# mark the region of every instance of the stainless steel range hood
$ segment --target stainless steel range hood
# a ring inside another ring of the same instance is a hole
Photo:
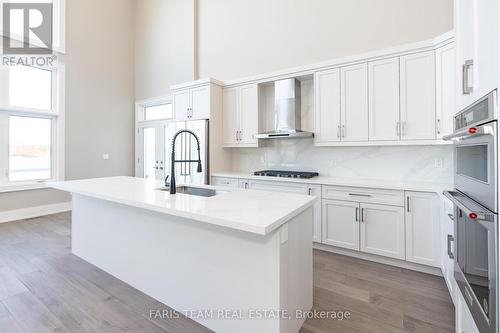
[[[301,92],[300,81],[294,78],[277,81],[275,83],[275,94],[274,117],[275,126],[273,131],[265,133],[254,135],[254,138],[260,139],[283,138],[313,137],[313,133],[301,131]]]

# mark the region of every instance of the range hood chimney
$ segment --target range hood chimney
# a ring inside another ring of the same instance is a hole
[[[275,94],[274,117],[275,126],[273,131],[256,135],[253,137],[259,139],[284,138],[312,137],[313,133],[301,131],[301,90],[300,81],[294,78],[290,79],[280,80],[275,82]]]

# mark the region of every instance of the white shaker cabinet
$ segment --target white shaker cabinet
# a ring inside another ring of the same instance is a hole
[[[332,200],[322,200],[322,215],[323,223],[322,230],[323,244],[330,245],[353,250],[359,250],[359,226],[360,212],[359,203],[355,202]]]
[[[453,124],[454,126],[453,116],[458,111],[456,107],[456,90],[455,86],[456,80],[456,57],[455,44],[451,43],[436,50],[436,130],[437,138],[440,139],[446,135],[452,134],[454,130]]]
[[[400,117],[401,125],[400,132],[401,140],[431,140],[436,139],[436,121],[435,98],[435,56],[434,51],[429,51],[403,56],[400,59]]]
[[[357,65],[342,67],[340,71],[341,75],[341,141],[347,142],[368,141],[368,67],[367,63],[363,63]]]
[[[457,76],[456,93],[457,91],[457,108],[460,110],[468,106],[497,87],[498,65],[498,47],[499,43],[498,36],[498,1],[494,0],[454,0],[454,20],[456,40],[457,54],[456,72]]]
[[[340,142],[341,138],[340,110],[341,106],[340,99],[340,69],[335,69],[315,73],[315,142],[317,143]]]
[[[210,83],[206,85],[181,90],[173,92],[173,99],[174,119],[180,121],[189,120],[210,119],[211,99],[211,90]]]
[[[406,220],[406,261],[431,266],[440,267],[440,213],[438,197],[435,193],[415,192],[405,192],[406,202],[405,208]]]
[[[258,147],[258,140],[253,137],[258,131],[258,88],[256,83],[248,85],[228,88],[223,88],[223,109],[222,113],[223,143],[225,147]]]
[[[368,63],[368,75],[369,85],[368,89],[369,111],[369,141],[395,141],[400,139],[400,89],[399,58],[395,57],[371,62]]]
[[[307,185],[307,191],[308,195],[315,196],[319,199],[314,203],[313,214],[313,241],[318,243],[322,243],[322,210],[321,201],[322,189],[321,185]]]
[[[441,237],[440,241],[441,255],[441,270],[452,299],[456,305],[456,293],[458,287],[454,278],[455,243],[454,226],[454,207],[451,201],[444,197],[441,201],[441,212],[440,216],[441,224]]]
[[[360,249],[362,252],[404,260],[405,258],[405,223],[403,207],[361,203],[360,206]]]

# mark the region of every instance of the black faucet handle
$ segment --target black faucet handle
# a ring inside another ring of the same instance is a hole
[[[169,185],[168,181],[169,175],[167,175],[165,179],[165,187],[169,187]]]

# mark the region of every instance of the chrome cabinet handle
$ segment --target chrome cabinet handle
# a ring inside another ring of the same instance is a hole
[[[450,220],[454,221],[454,215],[450,213],[447,214],[450,219]]]
[[[442,125],[441,124],[441,120],[439,119],[437,119],[437,127],[436,125],[437,129],[437,134],[440,135],[441,133],[441,129]]]
[[[370,194],[366,194],[352,193],[347,194],[350,196],[354,196],[367,197],[371,197],[371,195]]]
[[[359,207],[356,207],[355,210],[355,221],[358,222],[359,220]]]
[[[472,59],[468,59],[470,60],[466,60],[462,67],[462,71],[463,79],[462,77],[463,89],[463,93],[464,95],[468,95],[472,94],[473,90],[473,84],[472,86],[473,78],[473,71],[472,71],[474,63]]]
[[[363,208],[361,208],[361,222],[365,222],[365,209]]]
[[[396,122],[396,134],[399,138],[400,134],[400,122]]]
[[[407,196],[407,212],[410,212],[410,198],[411,197]]]
[[[342,138],[345,138],[345,125],[342,125],[342,129],[341,134],[342,132]]]
[[[448,256],[450,259],[454,259],[454,257],[453,253],[451,249],[451,243],[454,242],[454,237],[451,235],[447,235],[447,248]]]
[[[312,194],[312,188],[309,188],[308,191],[308,195],[311,196]]]
[[[337,132],[337,138],[341,138],[341,127],[342,126],[338,125]]]

